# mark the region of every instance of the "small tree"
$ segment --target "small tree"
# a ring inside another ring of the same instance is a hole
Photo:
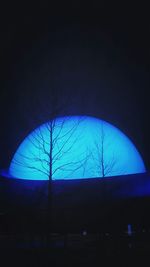
[[[110,145],[109,137],[105,132],[103,123],[102,121],[100,132],[98,133],[98,137],[99,141],[95,141],[94,144],[94,148],[92,154],[93,159],[95,163],[95,168],[98,172],[98,176],[101,177],[113,176],[113,174],[115,174],[117,170],[117,156],[114,151],[111,151],[109,158],[108,156],[108,152],[110,149],[111,143]],[[120,173],[121,175],[121,171],[120,169]]]

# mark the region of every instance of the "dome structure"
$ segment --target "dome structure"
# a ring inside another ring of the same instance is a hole
[[[145,172],[145,168],[144,163],[138,151],[134,145],[125,134],[111,124],[99,119],[87,116],[69,116],[65,117],[61,117],[48,122],[40,126],[28,135],[23,141],[18,148],[12,159],[9,169],[10,176],[22,179],[44,180],[53,179],[72,179],[87,178],[104,177],[140,173]]]

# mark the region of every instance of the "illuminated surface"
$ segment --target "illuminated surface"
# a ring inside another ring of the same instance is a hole
[[[119,130],[117,128],[106,122],[95,118],[89,117],[70,116],[57,119],[51,123],[50,122],[42,125],[31,133],[21,144],[17,150],[11,162],[9,170],[9,174],[13,177],[25,179],[49,180],[50,166],[52,166],[52,179],[69,179],[88,178],[110,176],[139,173],[145,172],[145,167],[142,159],[138,151],[129,139]]]

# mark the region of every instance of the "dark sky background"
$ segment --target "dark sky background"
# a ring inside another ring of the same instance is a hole
[[[131,5],[119,7],[112,5],[103,5],[82,6],[75,3],[69,6],[62,3],[55,6],[36,6],[31,4],[30,8],[25,6],[15,6],[13,1],[13,6],[7,6],[2,8],[1,25],[0,62],[1,66],[0,97],[0,116],[1,121],[0,138],[0,168],[7,168],[13,154],[26,135],[43,122],[47,121],[49,117],[48,106],[51,102],[54,94],[59,96],[59,102],[66,106],[62,114],[73,115],[83,114],[97,117],[106,120],[122,130],[132,140],[143,157],[146,167],[150,171],[150,146],[149,142],[150,130],[149,110],[150,66],[150,24],[148,7]]]

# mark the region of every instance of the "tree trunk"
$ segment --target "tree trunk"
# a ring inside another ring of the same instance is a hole
[[[47,194],[48,192],[47,201],[47,223],[46,221],[47,225],[47,244],[48,246],[51,245],[51,239],[52,223],[52,166],[53,162],[52,161],[53,139],[53,120],[50,125],[50,140],[49,157],[49,169],[48,186],[48,190]]]

